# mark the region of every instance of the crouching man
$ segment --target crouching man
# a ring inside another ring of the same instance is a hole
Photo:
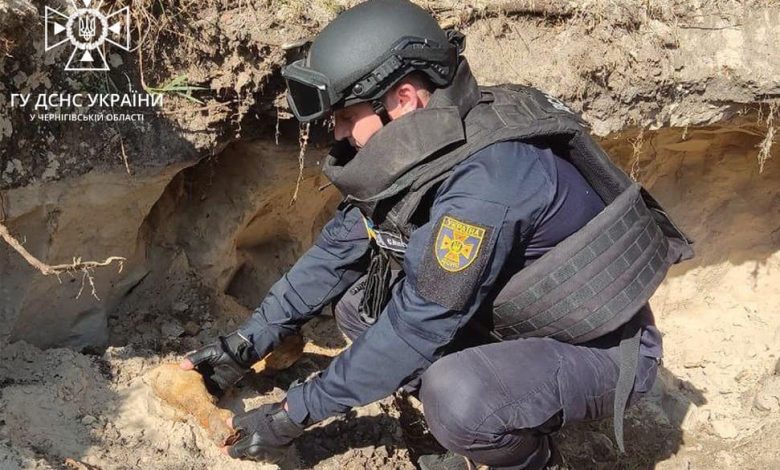
[[[333,117],[336,142],[322,169],[345,198],[315,243],[273,287],[249,320],[237,331],[187,356],[181,367],[194,368],[221,391],[235,384],[253,364],[330,303],[340,328],[353,342],[319,376],[291,387],[282,403],[264,406],[235,418],[232,425],[242,431],[242,439],[227,449],[231,457],[274,461],[313,423],[383,398],[403,387],[418,393],[430,431],[450,453],[420,459],[423,469],[460,469],[474,463],[502,469],[543,469],[558,464],[551,436],[567,423],[615,415],[617,441],[622,450],[622,412],[652,386],[663,349],[647,301],[672,264],[692,256],[689,240],[675,228],[651,196],[615,167],[588,134],[583,122],[560,102],[530,87],[479,87],[462,53],[464,36],[442,30],[428,13],[406,0],[370,0],[342,13],[316,37],[305,58],[284,68],[290,108],[301,122]]]

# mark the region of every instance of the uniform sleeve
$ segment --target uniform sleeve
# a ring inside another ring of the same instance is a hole
[[[274,284],[261,304],[239,331],[252,342],[259,356],[263,356],[285,337],[295,332],[302,323],[312,315],[317,313],[328,303],[359,279],[366,269],[369,242],[362,216],[357,208],[347,205],[341,205],[331,220],[325,225],[315,243],[280,280]]]
[[[395,286],[390,300],[379,320],[334,360],[320,376],[289,390],[287,399],[292,418],[300,422],[307,418],[314,422],[385,397],[419,374],[441,356],[460,328],[473,316],[496,283],[507,259],[528,233],[554,196],[554,187],[537,159],[514,156],[509,167],[504,163],[499,147],[487,148],[481,157],[474,156],[458,168],[453,176],[437,191],[429,222],[414,231],[410,238],[404,261],[405,279]]]

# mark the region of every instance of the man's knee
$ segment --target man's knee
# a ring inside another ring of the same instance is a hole
[[[506,427],[501,425],[502,420],[501,414],[496,412],[504,400],[500,384],[491,377],[492,373],[484,367],[480,355],[471,349],[444,357],[435,363],[423,374],[420,395],[429,429],[441,444],[450,450],[459,454],[474,457],[472,453],[475,449],[493,449],[505,446],[503,434],[507,431]]]
[[[364,279],[361,279],[350,288],[336,303],[333,308],[335,320],[341,332],[353,342],[368,326],[360,318],[359,307],[363,292]]]
[[[352,296],[346,294],[334,305],[334,316],[336,321],[339,326],[350,323],[355,319],[359,317],[358,312],[359,300]]]
[[[541,468],[549,454],[546,434],[556,431],[561,425],[560,408],[551,407],[547,410],[535,410],[526,416],[517,416],[524,413],[523,407],[513,406],[513,399],[507,393],[505,379],[497,376],[487,354],[475,347],[445,357],[434,363],[423,376],[420,397],[423,404],[425,417],[431,432],[444,447],[458,454],[466,456],[482,464],[500,466],[523,464],[520,468]],[[534,390],[515,390],[511,392],[526,396],[534,394]]]

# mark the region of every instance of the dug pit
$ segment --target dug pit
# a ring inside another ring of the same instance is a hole
[[[110,318],[111,347],[95,356],[64,349],[41,350],[23,342],[3,346],[0,360],[3,468],[22,468],[25,464],[54,469],[68,457],[92,468],[258,468],[251,464],[226,459],[193,418],[183,418],[152,394],[147,373],[159,365],[178,361],[182,353],[199,346],[238,324],[267,289],[311,242],[335,201],[315,168],[305,169],[297,204],[289,206],[298,173],[297,162],[288,156],[298,149],[261,141],[235,145],[213,161],[205,161],[175,176],[145,218],[140,237],[146,244],[148,274],[128,293]],[[762,172],[756,158],[763,136],[754,120],[728,125],[625,133],[603,139],[608,150],[661,200],[667,209],[696,242],[697,260],[675,268],[652,301],[665,344],[664,370],[651,395],[627,415],[627,456],[618,456],[609,442],[610,422],[579,425],[563,432],[562,451],[574,468],[613,468],[617,465],[664,468],[716,468],[724,459],[742,468],[772,468],[780,457],[769,436],[780,427],[780,402],[776,369],[780,328],[780,185],[780,159],[776,153],[765,161]],[[414,468],[413,457],[434,446],[422,425],[421,407],[413,398],[395,396],[313,427],[296,445],[299,464],[316,468]],[[221,406],[238,413],[281,398],[292,380],[320,370],[345,344],[327,311],[303,329],[307,342],[303,358],[287,371],[248,379]]]

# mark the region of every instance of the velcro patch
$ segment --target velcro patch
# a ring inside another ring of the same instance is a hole
[[[466,269],[477,257],[486,232],[486,228],[462,222],[450,216],[444,216],[441,221],[434,249],[438,263],[445,271],[456,272]]]
[[[426,248],[417,280],[417,291],[426,299],[453,310],[461,310],[471,297],[487,262],[493,242],[491,238],[492,228],[449,215],[444,215],[439,221]]]

